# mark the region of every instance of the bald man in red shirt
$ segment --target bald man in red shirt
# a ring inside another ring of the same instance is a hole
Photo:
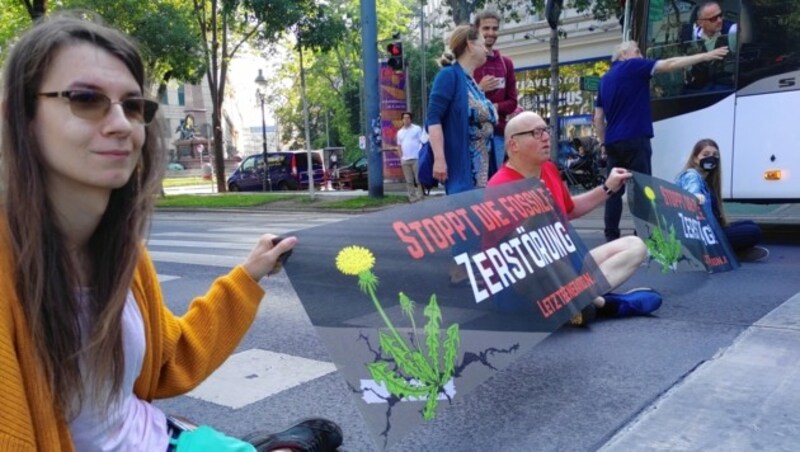
[[[604,203],[608,197],[621,189],[626,180],[633,176],[627,169],[613,168],[604,184],[585,193],[573,197],[564,183],[557,168],[550,159],[550,128],[540,116],[532,112],[522,112],[509,121],[505,129],[505,146],[508,160],[488,182],[490,187],[531,177],[539,178],[549,189],[556,204],[568,219],[578,218]],[[593,248],[590,253],[610,285],[612,290],[627,281],[645,259],[647,254],[646,247],[642,240],[635,236],[625,236]],[[638,315],[648,315],[660,307],[663,297],[657,292],[646,287],[622,293],[608,293],[595,299],[589,310],[585,310],[570,321],[574,325],[584,325],[593,315],[595,309],[597,315],[604,317],[624,317]]]

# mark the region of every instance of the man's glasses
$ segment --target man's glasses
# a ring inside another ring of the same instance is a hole
[[[536,139],[541,138],[544,133],[547,132],[549,136],[552,132],[552,128],[550,125],[545,127],[541,127],[526,131],[519,132],[511,135],[512,138],[523,135],[530,134]]]
[[[158,108],[158,102],[140,97],[130,97],[113,103],[108,96],[99,92],[90,90],[69,90],[58,92],[44,92],[37,95],[49,98],[64,98],[68,100],[71,112],[78,117],[90,120],[100,120],[107,114],[112,104],[120,104],[128,120],[146,125],[152,121]]]
[[[720,13],[716,15],[708,18],[703,18],[699,20],[704,20],[712,22],[716,21],[722,18],[723,14],[721,13]]]

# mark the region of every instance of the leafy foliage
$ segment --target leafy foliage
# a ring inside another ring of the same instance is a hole
[[[645,242],[647,248],[651,258],[660,264],[663,273],[676,270],[678,261],[682,255],[682,250],[681,243],[677,238],[676,232],[674,225],[670,225],[668,236],[662,229],[659,222],[659,227],[655,228],[650,236]],[[666,223],[666,219],[662,216],[662,220]]]
[[[148,68],[147,72],[154,83],[165,83],[172,79],[190,83],[199,83],[206,70],[205,58],[202,44],[198,39],[200,33],[191,8],[187,2],[172,0],[157,0],[146,2],[139,0],[64,0],[59,8],[80,8],[94,11],[101,15],[107,23],[129,34],[139,43]]]
[[[307,89],[306,98],[309,105],[311,148],[318,148],[327,145],[329,133],[331,145],[346,148],[344,161],[353,161],[361,155],[357,146],[358,136],[364,133],[361,122],[363,68],[360,29],[360,2],[356,0],[330,0],[328,4],[328,19],[313,29],[313,33],[306,32],[299,37],[304,49],[303,54]],[[281,66],[268,84],[275,87],[270,102],[281,125],[282,141],[293,149],[306,149],[300,92],[299,65],[296,52],[285,56]],[[413,18],[412,11],[400,0],[377,1],[378,46],[381,51],[396,31],[404,35],[408,30],[406,25]],[[273,43],[277,46],[297,47],[296,29],[292,28],[290,33],[283,35]],[[301,32],[312,29],[301,23]]]
[[[396,365],[396,369],[390,369],[386,361],[377,361],[367,365],[370,374],[377,383],[383,383],[391,394],[399,398],[426,398],[426,403],[423,412],[424,419],[430,420],[435,417],[439,394],[455,374],[455,364],[460,343],[459,325],[454,324],[447,328],[445,342],[441,344],[440,335],[441,311],[433,293],[423,313],[429,319],[424,328],[426,338],[427,358],[417,345],[412,344],[410,348],[401,337],[397,335],[394,327],[384,315],[387,326],[396,334],[378,333],[382,354],[387,355]],[[399,299],[403,313],[411,319],[413,325],[413,303],[405,294],[399,293]],[[412,326],[414,338],[417,336],[416,325]],[[440,348],[443,353],[443,361],[440,354]]]
[[[345,247],[337,257],[337,266],[342,273],[350,275],[357,273],[359,289],[370,297],[378,313],[389,331],[378,331],[381,354],[375,361],[366,365],[371,376],[376,383],[384,385],[391,395],[399,399],[416,400],[424,398],[426,402],[423,411],[423,419],[430,420],[435,418],[439,395],[445,386],[455,376],[455,364],[460,343],[459,324],[452,324],[447,330],[445,339],[442,346],[440,326],[443,317],[434,293],[431,297],[422,314],[428,319],[424,329],[427,353],[420,347],[414,315],[414,302],[402,292],[397,295],[402,314],[410,319],[414,341],[408,341],[399,334],[393,322],[389,319],[376,295],[378,280],[372,269],[371,251],[358,247]]]

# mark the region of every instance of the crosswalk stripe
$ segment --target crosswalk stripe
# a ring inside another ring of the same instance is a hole
[[[211,254],[170,252],[150,250],[149,254],[152,259],[157,262],[162,262],[186,264],[200,265],[226,268],[230,269],[243,262],[245,255],[239,256],[223,256]]]
[[[149,246],[155,246],[185,248],[223,249],[238,250],[243,250],[248,251],[252,249],[255,243],[255,240],[251,240],[247,243],[227,242],[218,241],[214,242],[187,241],[175,240],[166,240],[152,239],[147,242]]]
[[[201,233],[183,232],[170,232],[154,233],[149,236],[152,238],[156,238],[172,237],[193,239],[226,242],[251,243],[249,244],[254,245],[259,236],[268,231],[263,231],[249,235],[241,234],[235,235],[206,232]],[[273,228],[271,228],[270,233],[279,235],[285,232],[298,230],[296,227],[286,231],[277,231]]]

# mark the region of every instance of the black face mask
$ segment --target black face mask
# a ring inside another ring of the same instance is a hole
[[[700,166],[703,170],[710,171],[716,169],[719,163],[719,157],[711,156],[704,158],[700,160]]]

